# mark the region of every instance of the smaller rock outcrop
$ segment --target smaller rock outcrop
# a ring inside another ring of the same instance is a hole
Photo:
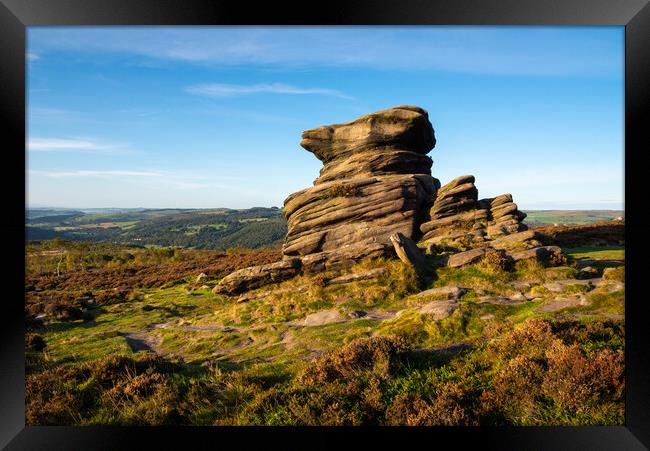
[[[513,234],[527,230],[526,226],[520,222],[527,216],[523,212],[519,211],[510,194],[505,194],[492,198],[479,200],[474,175],[465,175],[456,178],[450,182],[438,189],[435,200],[429,212],[429,220],[420,225],[420,229],[423,234],[421,241],[426,246],[437,246],[441,247],[450,246],[464,250],[483,245],[487,242],[503,236]],[[533,239],[530,237],[522,235],[504,242],[511,243]]]
[[[513,261],[517,261],[530,259],[534,259],[556,265],[564,263],[566,260],[561,248],[557,246],[542,246],[527,250],[508,254],[508,255]]]

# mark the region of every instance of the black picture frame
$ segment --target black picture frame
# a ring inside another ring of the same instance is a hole
[[[487,449],[574,449],[602,450],[645,449],[650,447],[650,353],[644,348],[650,341],[644,313],[643,267],[647,244],[644,216],[644,139],[650,126],[650,7],[647,0],[405,0],[329,1],[325,3],[299,4],[267,2],[258,5],[228,0],[0,0],[0,105],[3,157],[11,156],[11,164],[2,175],[3,211],[0,222],[8,270],[2,271],[4,300],[0,317],[3,323],[0,329],[0,446],[13,450],[62,449],[66,450],[151,448],[164,449],[198,449],[224,446],[252,447],[261,436],[264,446],[307,449],[345,445],[349,438],[359,439],[367,446],[378,444],[437,447],[444,441],[457,448],[472,445]],[[24,300],[25,118],[25,47],[26,27],[44,25],[300,25],[625,25],[625,173],[626,259],[632,261],[626,270],[626,406],[625,427],[398,428],[355,429],[299,428],[205,428],[25,427],[24,383]],[[234,443],[225,445],[224,438]]]

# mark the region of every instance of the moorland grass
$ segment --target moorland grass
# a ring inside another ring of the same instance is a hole
[[[82,319],[58,318],[29,332],[41,337],[43,348],[33,336],[27,344],[28,424],[42,424],[351,425],[356,424],[465,425],[623,424],[622,354],[624,350],[623,306],[624,290],[608,291],[607,286],[587,292],[584,285],[566,286],[563,295],[584,294],[590,303],[556,312],[541,313],[536,310],[555,295],[541,286],[550,281],[575,277],[579,271],[571,265],[554,269],[523,261],[509,268],[496,255],[462,268],[438,268],[435,280],[422,288],[413,270],[397,260],[374,260],[318,276],[304,275],[257,291],[280,291],[239,303],[235,299],[213,294],[185,273],[169,287],[139,287],[137,295],[120,297],[95,308],[85,307]],[[412,295],[423,289],[452,285],[468,288],[457,309],[447,318],[437,320],[416,310],[421,303]],[[526,281],[543,298],[514,305],[476,303],[482,295],[508,296],[517,292],[511,282]],[[387,270],[380,278],[330,286],[327,279],[381,267]],[[307,327],[299,324],[303,318],[324,309],[338,309],[344,321]],[[367,318],[349,319],[344,316],[352,309],[401,315],[380,321]],[[129,345],[128,336],[146,337],[158,355],[145,351],[134,352]],[[612,280],[624,279],[623,270],[610,275]]]

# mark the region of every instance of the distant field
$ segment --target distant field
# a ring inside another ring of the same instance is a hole
[[[527,224],[532,226],[552,224],[586,224],[599,221],[614,220],[617,218],[625,218],[624,211],[618,210],[529,210],[524,212],[529,216],[523,221]]]

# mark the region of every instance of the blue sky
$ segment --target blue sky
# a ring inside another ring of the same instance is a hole
[[[511,192],[521,209],[621,209],[623,205],[624,105],[624,27],[437,27],[29,27],[27,47],[28,83],[27,191],[29,207],[181,207],[190,208],[280,206],[290,193],[312,185],[322,163],[299,146],[301,131],[318,126],[349,121],[363,114],[401,104],[416,105],[427,109],[437,136],[432,173],[444,183],[459,175],[474,174],[481,198]]]

